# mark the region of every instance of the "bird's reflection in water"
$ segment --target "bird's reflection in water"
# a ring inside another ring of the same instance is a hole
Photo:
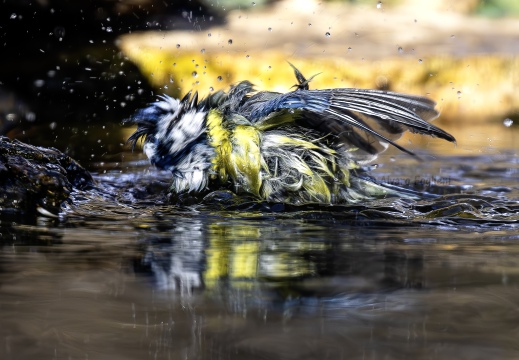
[[[147,240],[147,246],[146,251],[142,260],[143,264],[148,265],[152,272],[155,279],[156,285],[160,290],[172,290],[178,292],[183,295],[190,295],[193,289],[201,288],[203,286],[202,269],[205,263],[205,237],[202,223],[199,221],[194,221],[184,226],[180,225],[171,230],[171,235],[163,236],[153,236]]]
[[[282,303],[294,304],[294,299],[304,302],[310,299],[332,298],[347,295],[354,296],[391,291],[404,288],[420,289],[423,285],[423,252],[407,249],[389,248],[385,245],[394,242],[390,236],[378,234],[377,230],[362,228],[344,228],[336,229],[319,225],[300,224],[296,221],[261,225],[251,221],[227,221],[204,219],[183,219],[159,234],[149,234],[143,241],[145,248],[138,268],[153,275],[154,283],[158,289],[170,291],[182,296],[191,296],[194,291],[201,291],[230,304],[241,312],[248,306],[277,307]]]
[[[154,283],[172,301],[179,304],[188,312],[192,322],[190,326],[197,353],[232,359],[268,358],[277,359],[311,359],[326,354],[329,359],[373,357],[378,358],[429,358],[430,352],[437,351],[440,358],[452,358],[461,354],[470,358],[479,353],[485,356],[503,355],[502,349],[510,346],[509,321],[501,309],[511,310],[512,301],[517,296],[502,284],[500,276],[488,266],[477,266],[483,255],[474,249],[464,248],[464,242],[472,242],[472,234],[460,234],[452,241],[452,234],[443,233],[434,238],[429,229],[358,227],[329,223],[290,221],[271,222],[204,218],[178,220],[158,234],[148,234],[140,263],[152,276]],[[487,334],[486,326],[496,322],[504,325],[477,347],[468,338]],[[474,321],[484,313],[491,313],[496,317]],[[455,253],[451,242],[458,244]],[[478,286],[472,281],[479,279]]]

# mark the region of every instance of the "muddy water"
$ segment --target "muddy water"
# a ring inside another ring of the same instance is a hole
[[[383,156],[374,177],[441,195],[438,199],[418,201],[390,200],[339,207],[320,206],[290,207],[277,204],[240,203],[225,207],[214,204],[180,206],[168,205],[162,195],[167,187],[168,175],[150,170],[141,156],[125,151],[114,155],[96,154],[89,166],[96,174],[100,192],[75,194],[75,204],[66,206],[59,219],[40,218],[34,224],[0,222],[0,359],[452,359],[514,359],[519,357],[519,164],[513,142],[487,142],[492,136],[485,133],[474,142],[458,141],[458,148],[436,142],[412,143],[423,150],[425,161],[420,163],[393,152]],[[517,139],[517,130],[511,127],[508,137]]]

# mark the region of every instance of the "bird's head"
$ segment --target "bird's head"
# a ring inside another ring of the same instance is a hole
[[[209,172],[211,167],[211,160],[214,156],[214,149],[207,143],[206,122],[207,111],[205,103],[198,103],[198,94],[196,93],[191,97],[190,91],[181,101],[167,96],[161,96],[160,100],[148,107],[137,112],[129,121],[138,125],[137,131],[127,140],[135,146],[139,138],[144,138],[143,150],[152,164],[158,168],[171,171],[174,176],[172,186],[172,190],[178,193],[182,192],[201,191],[207,186]]]

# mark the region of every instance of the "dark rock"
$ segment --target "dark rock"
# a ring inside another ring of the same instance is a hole
[[[0,215],[8,214],[12,215],[33,216],[38,212],[50,215],[59,213],[61,204],[68,199],[71,192],[75,189],[86,190],[94,186],[94,182],[90,174],[73,159],[53,148],[46,148],[29,145],[16,140],[11,140],[6,137],[0,137]]]

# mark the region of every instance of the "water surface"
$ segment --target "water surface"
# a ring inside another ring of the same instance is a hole
[[[346,206],[292,206],[247,202],[180,206],[167,203],[168,174],[149,169],[142,156],[125,151],[116,155],[96,154],[88,165],[95,173],[99,192],[74,194],[75,203],[66,205],[59,219],[39,218],[33,223],[19,223],[5,220],[0,223],[0,359],[450,359],[516,359],[519,355],[519,224],[519,164],[514,147],[470,148],[462,143],[440,152],[435,144],[421,144],[423,163],[391,152],[383,156],[374,177],[440,195],[437,199],[417,201],[390,199]]]

